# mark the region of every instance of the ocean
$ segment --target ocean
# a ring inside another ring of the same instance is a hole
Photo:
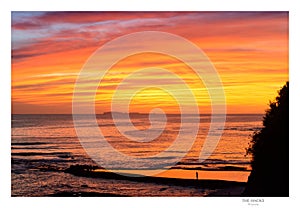
[[[131,196],[204,196],[210,193],[210,190],[190,187],[169,186],[158,184],[146,183],[122,180],[94,178],[76,176],[62,171],[73,165],[99,165],[86,153],[77,136],[73,121],[72,115],[12,115],[11,158],[12,162],[11,177],[11,196],[49,196],[64,192],[73,192],[75,197],[84,192]],[[245,182],[251,170],[250,162],[252,158],[245,153],[253,133],[261,128],[263,115],[253,114],[228,114],[226,118],[226,122],[222,136],[213,153],[203,162],[199,163],[199,155],[207,135],[210,123],[210,115],[201,115],[200,126],[197,136],[189,151],[177,163],[165,168],[171,170],[160,174],[161,177],[184,178],[195,178],[195,171],[199,171],[199,178],[239,181]],[[109,144],[118,151],[131,157],[146,157],[155,155],[167,148],[171,145],[180,129],[180,115],[168,115],[167,123],[161,135],[155,140],[138,144],[129,140],[115,127],[114,122],[109,114],[97,115],[98,125]],[[141,131],[149,128],[149,119],[147,114],[131,114],[131,120],[137,130]],[[113,170],[125,171],[135,169],[134,163],[120,160],[111,165]],[[126,131],[126,125],[122,125],[129,136],[132,132],[130,130]],[[191,122],[193,122],[193,115],[188,115]],[[104,155],[108,161],[112,155]],[[190,132],[186,131],[182,133],[188,136]],[[173,157],[177,160],[175,151]]]

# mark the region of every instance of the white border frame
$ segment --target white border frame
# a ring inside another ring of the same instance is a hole
[[[289,71],[290,87],[290,192],[290,197],[280,198],[263,198],[264,202],[259,204],[259,207],[271,207],[284,206],[295,207],[296,203],[299,207],[299,191],[297,191],[299,183],[299,168],[297,171],[298,155],[297,155],[300,136],[297,130],[299,123],[297,120],[300,115],[299,105],[300,101],[299,91],[300,87],[299,75],[300,67],[299,61],[300,12],[295,1],[261,0],[218,0],[211,0],[207,1],[197,0],[184,1],[166,0],[153,0],[149,1],[133,0],[117,0],[101,1],[89,0],[81,1],[76,3],[70,0],[45,0],[41,1],[37,0],[12,0],[3,2],[0,9],[0,27],[1,34],[0,43],[1,73],[0,81],[1,97],[0,120],[1,132],[0,157],[2,161],[0,180],[0,201],[4,206],[15,207],[57,207],[74,207],[94,206],[96,205],[114,207],[118,206],[123,207],[161,207],[163,206],[176,208],[177,207],[195,206],[212,207],[218,206],[243,207],[252,207],[242,201],[243,197],[220,197],[216,198],[180,197],[157,197],[121,198],[115,199],[109,198],[46,198],[42,197],[38,198],[10,197],[11,183],[11,161],[10,157],[11,139],[11,75],[11,11],[117,11],[289,11],[289,49],[290,67]]]

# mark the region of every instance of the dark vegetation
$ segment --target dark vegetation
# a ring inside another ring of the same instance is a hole
[[[278,93],[275,101],[270,103],[263,120],[263,128],[252,136],[252,140],[246,152],[252,155],[252,163],[251,161],[252,170],[248,180],[246,188],[243,194],[245,196],[289,196],[289,83],[287,82]]]

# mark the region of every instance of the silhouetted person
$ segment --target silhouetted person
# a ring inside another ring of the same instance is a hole
[[[196,170],[196,180],[198,180],[198,172]]]

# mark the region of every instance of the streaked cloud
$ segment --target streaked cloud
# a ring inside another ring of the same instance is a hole
[[[206,53],[217,69],[222,79],[227,99],[229,112],[263,113],[269,100],[273,98],[281,85],[288,80],[288,12],[12,12],[12,101],[16,103],[17,108],[13,108],[14,112],[20,113],[24,105],[23,111],[29,113],[40,103],[39,111],[52,112],[49,106],[56,106],[64,110],[71,109],[72,93],[77,76],[85,62],[94,51],[107,42],[122,35],[148,30],[168,32],[184,37],[198,46]],[[104,106],[109,102],[114,91],[118,85],[127,75],[140,68],[155,67],[166,68],[185,80],[201,104],[205,109],[210,104],[209,97],[203,83],[194,75],[192,70],[179,61],[161,56],[140,54],[127,58],[114,66],[106,75],[99,86],[96,103],[107,110]],[[163,76],[163,73],[156,72],[146,74],[127,83],[129,91],[131,85],[152,83],[150,78]],[[139,105],[153,95],[151,106],[154,102],[161,103],[162,92],[155,90],[140,95]],[[180,83],[167,77],[163,77],[167,84],[184,94],[184,90],[180,88]],[[99,84],[96,79],[85,86],[85,91],[81,93],[83,97],[93,88]],[[136,46],[125,44],[111,50],[111,54],[117,54],[128,47]],[[163,103],[169,108],[174,104]],[[189,57],[194,54],[185,54]]]

